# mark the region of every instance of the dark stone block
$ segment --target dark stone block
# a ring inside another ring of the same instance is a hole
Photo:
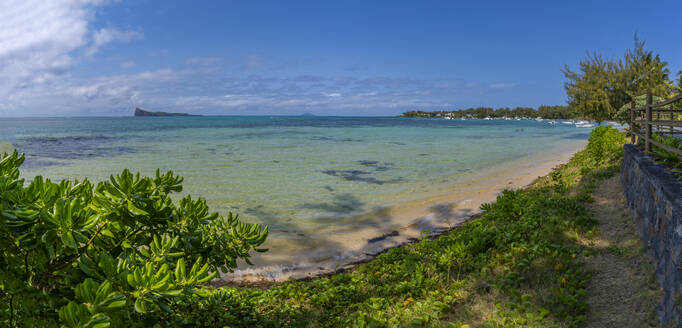
[[[653,256],[656,262],[656,273],[659,281],[665,292],[664,298],[657,308],[657,312],[661,321],[665,324],[672,322],[677,322],[677,327],[682,328],[682,319],[680,315],[681,304],[676,303],[677,296],[681,294],[680,286],[682,281],[682,183],[634,145],[625,145],[624,157],[621,170],[621,180],[628,205],[643,240],[647,246],[647,252]]]

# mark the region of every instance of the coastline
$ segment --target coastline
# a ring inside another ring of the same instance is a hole
[[[361,231],[348,232],[348,239],[332,251],[322,251],[307,262],[295,262],[287,264],[261,265],[255,261],[256,266],[249,267],[243,262],[234,273],[223,274],[211,284],[218,286],[266,285],[289,280],[306,280],[335,274],[351,269],[360,264],[370,261],[380,254],[390,250],[417,241],[426,230],[432,238],[448,232],[465,222],[477,217],[480,213],[480,205],[493,202],[504,189],[521,189],[533,184],[538,178],[548,174],[557,167],[570,161],[574,154],[584,148],[588,140],[582,140],[547,154],[521,158],[473,174],[450,188],[437,191],[432,195],[424,198],[399,204],[370,213],[357,217],[361,220],[378,216],[382,219],[381,226],[365,228]],[[330,241],[331,245],[339,241]],[[342,253],[334,255],[334,251]],[[335,238],[343,239],[342,235]]]

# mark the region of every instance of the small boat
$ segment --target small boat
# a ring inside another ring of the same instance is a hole
[[[446,116],[444,117],[443,118],[443,119],[450,120],[452,119],[452,117]]]
[[[571,121],[562,121],[562,124],[575,124]]]
[[[574,125],[578,128],[587,128],[594,127],[594,124],[590,123],[582,123]]]
[[[492,118],[490,117],[485,117],[484,120],[492,120]]]
[[[540,117],[537,117],[535,120],[539,122],[542,122],[544,120]]]
[[[462,117],[461,120],[464,121],[466,120],[465,117]]]
[[[556,121],[554,120],[552,120],[548,122],[550,125],[555,125],[556,123]]]

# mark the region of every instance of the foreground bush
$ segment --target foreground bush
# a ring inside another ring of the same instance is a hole
[[[171,200],[170,193],[182,191],[182,179],[170,172],[161,175],[158,171],[153,179],[126,171],[94,186],[88,181],[55,183],[37,176],[27,187],[20,177],[19,168],[25,158],[15,153],[0,158],[0,326],[52,327],[60,324],[64,327],[121,327],[183,324],[181,312],[210,296],[211,290],[201,285],[216,277],[218,270],[229,271],[237,267],[237,259],[249,260],[249,251],[258,250],[269,232],[258,225],[244,224],[230,214],[225,218],[210,212],[204,200],[185,197],[176,204]]]

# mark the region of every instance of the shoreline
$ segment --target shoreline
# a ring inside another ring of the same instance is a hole
[[[362,231],[355,231],[350,234],[356,240],[343,246],[341,255],[331,255],[336,249],[322,251],[317,261],[313,256],[309,262],[302,261],[286,265],[274,264],[248,267],[243,262],[234,273],[221,273],[220,277],[211,283],[215,286],[266,286],[280,282],[306,280],[337,274],[351,269],[360,264],[373,260],[377,256],[392,249],[416,242],[422,236],[424,231],[429,232],[429,238],[435,238],[457,228],[463,223],[479,216],[481,204],[494,202],[499,194],[506,189],[522,189],[534,184],[537,179],[548,174],[557,167],[570,161],[574,154],[583,149],[588,140],[584,140],[563,148],[549,155],[520,158],[500,166],[489,168],[476,173],[451,187],[424,198],[395,205],[387,209],[382,209],[385,213],[382,227],[369,227]],[[377,213],[368,213],[359,217],[370,216]],[[403,222],[401,226],[396,226],[395,222]],[[364,245],[359,245],[358,240],[364,241]],[[529,161],[535,164],[529,166]],[[294,249],[291,254],[297,254]]]

